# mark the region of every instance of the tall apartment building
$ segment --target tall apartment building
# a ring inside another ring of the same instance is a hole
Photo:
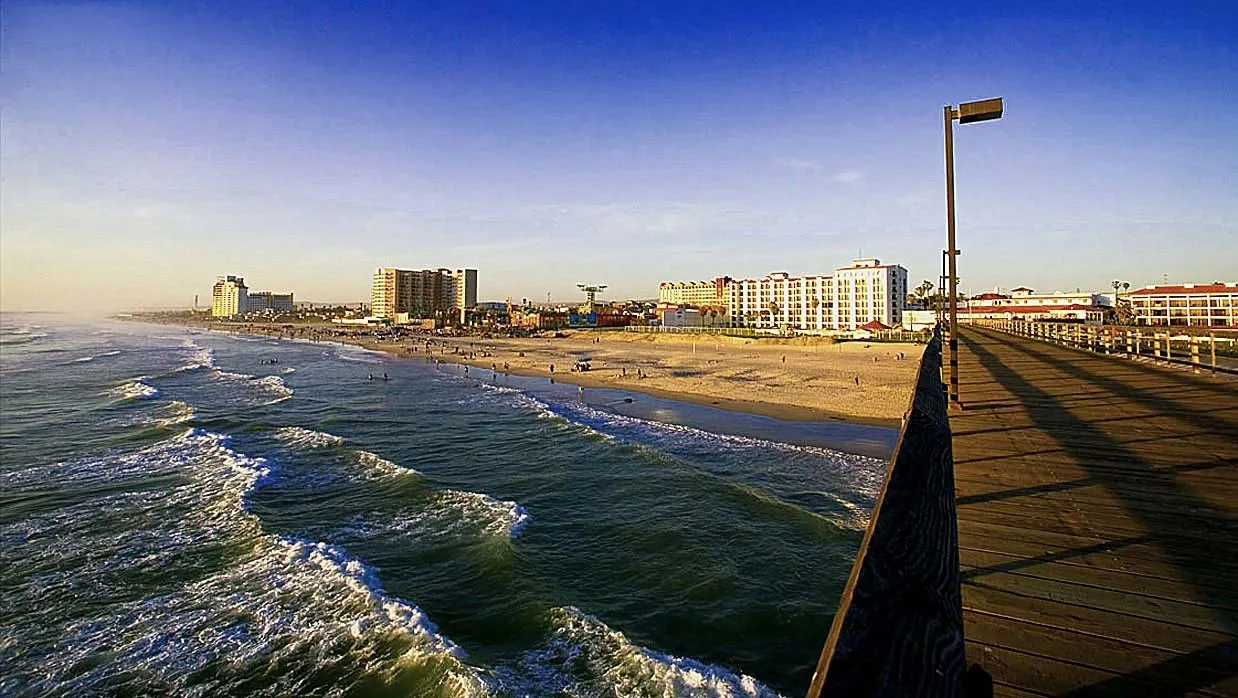
[[[380,268],[374,273],[371,298],[371,313],[374,317],[394,319],[399,315],[407,314],[411,317],[431,317],[440,312],[476,307],[477,293],[477,269],[458,269],[454,271],[447,269],[407,270],[392,268]]]
[[[907,270],[899,265],[882,265],[877,258],[855,259],[850,266],[836,269],[834,275],[835,301],[833,325],[838,330],[853,330],[874,320],[891,327],[901,324],[907,296]]]
[[[1233,327],[1238,326],[1238,282],[1220,282],[1211,284],[1155,285],[1136,290],[1124,295],[1125,299],[1129,301],[1137,324],[1156,326],[1192,326]]]
[[[750,279],[734,280],[728,285],[731,326],[764,329],[789,328],[810,331],[834,329],[833,322],[834,293],[832,277],[823,275],[799,277],[792,277],[785,272],[775,272],[758,280]]]
[[[699,306],[726,306],[729,301],[729,295],[728,286],[732,279],[724,276],[710,281],[664,282],[659,283],[659,303]]]
[[[839,330],[853,330],[874,320],[891,327],[901,324],[907,290],[907,271],[899,265],[882,265],[877,258],[857,259],[849,266],[836,269],[833,275],[793,277],[784,272],[776,272],[759,279],[731,280],[727,287],[732,326],[765,329],[789,328],[804,331]]]
[[[248,292],[243,277],[228,275],[219,277],[212,289],[212,316],[217,317],[231,317],[246,312],[248,308]]]

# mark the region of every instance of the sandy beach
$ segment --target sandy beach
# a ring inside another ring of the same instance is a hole
[[[567,331],[555,338],[494,338],[415,335],[394,340],[376,338],[361,330],[351,335],[331,336],[342,329],[337,326],[297,326],[293,331],[276,326],[211,323],[197,326],[216,330],[346,343],[397,356],[463,364],[487,377],[491,371],[550,379],[582,386],[630,390],[655,396],[794,421],[840,421],[898,428],[909,400],[923,346],[911,344],[848,342],[835,343],[823,338],[760,339],[640,333],[620,331]],[[588,359],[588,371],[572,370],[581,359]]]

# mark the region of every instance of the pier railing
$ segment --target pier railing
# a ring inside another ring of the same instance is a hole
[[[995,329],[1015,335],[1104,354],[1134,358],[1140,357],[1170,364],[1189,366],[1197,373],[1205,371],[1238,375],[1238,359],[1234,358],[1238,345],[1238,340],[1232,337],[1218,337],[1214,332],[1206,335],[1185,332],[1183,328],[1125,327],[1043,322],[1010,319],[1006,320],[975,320],[972,324]]]
[[[965,657],[951,435],[941,376],[941,333],[936,331],[922,355],[915,389],[882,488],[840,602],[807,695],[811,698],[822,696],[959,696],[963,690]]]

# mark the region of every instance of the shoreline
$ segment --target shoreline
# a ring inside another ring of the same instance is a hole
[[[898,400],[898,416],[880,416],[788,401],[761,400],[719,393],[732,392],[726,380],[704,383],[715,390],[689,390],[652,384],[650,371],[615,374],[614,361],[601,362],[608,367],[582,372],[560,370],[550,373],[547,362],[534,365],[524,352],[536,354],[541,362],[558,360],[568,365],[567,353],[588,354],[605,350],[627,351],[623,358],[650,363],[652,357],[662,361],[677,351],[685,355],[684,347],[675,345],[615,346],[637,344],[640,340],[629,337],[607,337],[603,347],[601,338],[588,337],[595,350],[582,350],[579,338],[545,339],[519,339],[415,335],[404,340],[384,341],[371,336],[326,334],[340,329],[332,326],[298,326],[301,336],[291,335],[285,328],[235,324],[160,322],[154,318],[132,317],[124,320],[176,326],[210,332],[352,346],[400,359],[417,358],[490,372],[596,389],[636,393],[655,398],[789,422],[843,424],[899,430],[907,399]],[[785,367],[787,354],[798,352],[807,359],[821,359],[821,346],[788,343],[759,347],[765,353],[778,352]],[[785,384],[757,387],[775,399],[815,388],[808,387],[787,389]],[[915,347],[915,353],[900,363],[914,375],[922,347]],[[859,389],[862,404],[886,387]],[[756,350],[739,344],[727,350],[751,352]],[[679,342],[691,346],[693,358],[697,354],[696,342]],[[700,344],[720,343],[712,338],[700,340]]]

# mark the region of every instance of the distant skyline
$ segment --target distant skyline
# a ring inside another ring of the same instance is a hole
[[[1022,285],[1045,290],[1107,290],[1113,277],[1132,283],[1234,281],[1238,269],[1238,26],[1231,2],[1063,2],[964,4],[890,3],[465,3],[422,6],[312,3],[44,3],[13,0],[0,5],[0,310],[97,310],[188,305],[222,274],[240,274],[255,288],[295,292],[297,299],[327,302],[365,301],[377,266],[477,268],[480,299],[582,299],[577,282],[607,284],[606,298],[655,298],[658,281],[828,272],[861,254],[906,266],[911,287],[937,278],[945,235],[941,105],[998,96],[1006,99],[1006,118],[955,131],[961,284],[971,292]]]

